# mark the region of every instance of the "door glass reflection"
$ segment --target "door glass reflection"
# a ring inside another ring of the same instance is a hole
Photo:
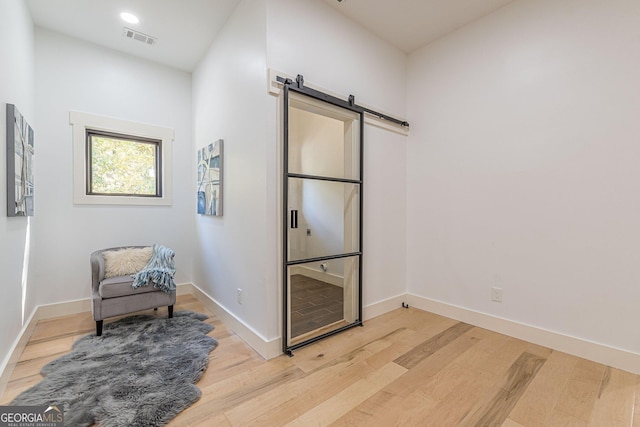
[[[288,196],[289,210],[289,261],[293,261],[340,254],[346,254],[359,251],[359,186],[354,184],[307,179],[289,178],[289,192]]]
[[[358,257],[348,257],[318,262],[295,265],[288,268],[289,294],[289,328],[288,345],[294,345],[299,342],[310,339],[353,323],[357,321],[359,301]]]
[[[290,102],[289,113],[289,131],[288,164],[290,173],[348,179],[359,179],[360,173],[360,165],[359,140],[360,125],[359,116],[352,112],[327,105],[321,108],[313,104],[309,104],[302,95],[298,95]]]

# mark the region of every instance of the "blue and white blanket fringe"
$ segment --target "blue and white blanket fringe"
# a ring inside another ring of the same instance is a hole
[[[153,244],[153,253],[149,261],[144,268],[132,276],[134,280],[132,287],[135,289],[143,286],[147,286],[149,282],[154,282],[154,287],[168,293],[175,292],[176,286],[174,281],[175,269],[174,256],[175,254],[173,250],[161,245]]]

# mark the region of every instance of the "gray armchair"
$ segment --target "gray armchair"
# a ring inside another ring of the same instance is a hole
[[[173,318],[173,306],[176,301],[176,292],[168,293],[153,287],[152,283],[136,289],[132,287],[133,279],[130,275],[105,278],[105,262],[102,252],[122,249],[115,247],[96,251],[91,254],[92,286],[92,310],[94,319],[96,323],[96,336],[102,336],[103,319],[148,309],[168,306],[168,318]],[[126,246],[129,247],[141,248],[145,246]]]

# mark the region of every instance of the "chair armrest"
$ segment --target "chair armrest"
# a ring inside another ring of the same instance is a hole
[[[97,293],[99,286],[100,282],[104,279],[105,273],[105,263],[104,258],[102,255],[103,250],[99,250],[92,253],[90,257],[92,274],[92,290]]]

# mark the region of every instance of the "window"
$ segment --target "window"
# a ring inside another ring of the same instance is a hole
[[[77,112],[70,112],[70,121],[73,128],[74,156],[74,202],[81,204],[165,205],[171,205],[171,152],[174,130],[166,128]]]
[[[122,135],[91,130],[87,130],[87,148],[88,158],[86,162],[88,168],[87,175],[87,194],[94,195],[156,197],[162,197],[160,177],[161,163],[160,140],[146,139],[128,135]]]

